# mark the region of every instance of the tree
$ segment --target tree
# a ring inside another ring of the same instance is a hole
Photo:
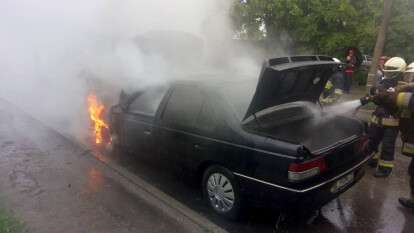
[[[414,28],[413,24],[414,20],[414,1],[410,0],[394,0],[393,6],[392,17],[388,30],[387,38],[384,50],[384,54],[390,56],[400,56],[404,58],[409,63],[414,61]]]
[[[384,3],[384,11],[380,28],[379,29],[376,43],[373,56],[373,60],[371,65],[369,71],[367,79],[367,87],[368,89],[377,84],[374,81],[377,74],[378,66],[378,61],[383,52],[385,42],[386,38],[386,34],[391,16],[392,6],[392,4],[393,0],[385,0]]]
[[[302,53],[310,50],[314,53],[319,53],[343,56],[343,47],[356,46],[363,50],[372,50],[372,44],[374,43],[376,30],[375,26],[381,12],[381,1],[373,0],[367,0],[363,1],[357,0],[245,0],[235,4],[233,15],[236,26],[244,34],[244,38],[258,40],[266,40],[272,42],[276,42],[288,48],[294,53]]]

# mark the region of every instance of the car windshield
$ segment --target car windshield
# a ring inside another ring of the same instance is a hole
[[[233,109],[237,116],[240,121],[242,120],[246,113],[247,109],[249,106],[255,92],[258,80],[256,79],[249,79],[247,80],[242,80],[238,82],[233,82],[229,85],[225,85],[220,88],[219,89],[222,94]]]

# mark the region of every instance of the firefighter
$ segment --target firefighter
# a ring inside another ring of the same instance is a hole
[[[376,87],[379,84],[382,79],[384,79],[384,65],[385,63],[389,58],[385,56],[381,56],[379,59],[378,63],[378,67],[375,83]]]
[[[404,83],[403,85],[395,88],[395,91],[391,92],[383,93],[377,95],[373,97],[373,102],[377,104],[385,107],[391,109],[398,107],[400,110],[400,126],[401,138],[403,143],[402,148],[402,154],[412,158],[409,166],[408,171],[410,179],[411,198],[399,198],[400,204],[408,208],[414,209],[414,62],[407,67],[407,69],[405,72]]]
[[[339,65],[336,68],[335,72],[329,79],[327,83],[324,88],[324,90],[320,99],[321,104],[332,104],[336,102],[340,99],[343,94],[344,90],[344,85],[345,79],[343,69],[343,65],[339,59],[335,58],[332,59]]]
[[[405,88],[401,88],[397,94],[396,102],[397,106],[401,108],[400,119],[400,126],[401,138],[403,143],[402,148],[402,154],[412,158],[409,166],[408,173],[410,177],[411,198],[399,198],[400,204],[408,208],[414,208],[414,97],[412,97],[414,93],[414,62],[407,67],[405,74],[404,82],[412,84]]]
[[[393,167],[395,144],[396,139],[398,135],[398,131],[399,121],[397,112],[399,111],[396,106],[392,108],[388,108],[378,105],[372,115],[370,125],[368,129],[368,134],[369,140],[367,148],[367,153],[371,154],[375,152],[373,159],[371,160],[370,165],[377,168],[374,174],[375,177],[388,177],[392,171]],[[380,96],[392,90],[396,87],[406,67],[404,59],[397,57],[393,57],[386,62],[383,69],[385,77],[379,82],[378,86],[371,89],[370,94]],[[382,143],[380,154],[378,150],[380,143]]]

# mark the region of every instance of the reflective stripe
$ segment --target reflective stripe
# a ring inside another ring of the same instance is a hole
[[[399,126],[399,119],[395,118],[381,118],[374,116],[371,117],[371,122],[378,125],[389,126]]]
[[[383,167],[392,168],[394,167],[393,161],[391,161],[379,160],[379,166]]]
[[[404,142],[402,148],[402,152],[405,153],[413,154],[414,156],[414,143],[410,143]]]
[[[412,97],[412,93],[406,92],[401,92],[403,93],[399,93],[397,97],[397,106],[402,107],[408,107],[410,100]]]
[[[333,85],[331,81],[328,81],[325,86],[326,87],[324,88],[329,90],[333,88]]]
[[[382,118],[382,125],[387,126],[399,126],[399,120],[394,118]]]
[[[322,102],[320,103],[328,104],[332,103],[336,100],[335,99],[329,97],[319,100]]]
[[[343,90],[341,89],[336,88],[334,91],[335,94],[339,95],[343,95]]]
[[[375,153],[373,157],[371,158],[373,159],[377,159],[375,160],[379,159],[380,155],[380,153],[378,152],[376,153]]]

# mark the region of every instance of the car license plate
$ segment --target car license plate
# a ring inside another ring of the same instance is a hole
[[[335,193],[338,192],[344,188],[349,184],[353,182],[354,178],[354,173],[351,173],[347,175],[336,181],[330,189],[331,193]]]

